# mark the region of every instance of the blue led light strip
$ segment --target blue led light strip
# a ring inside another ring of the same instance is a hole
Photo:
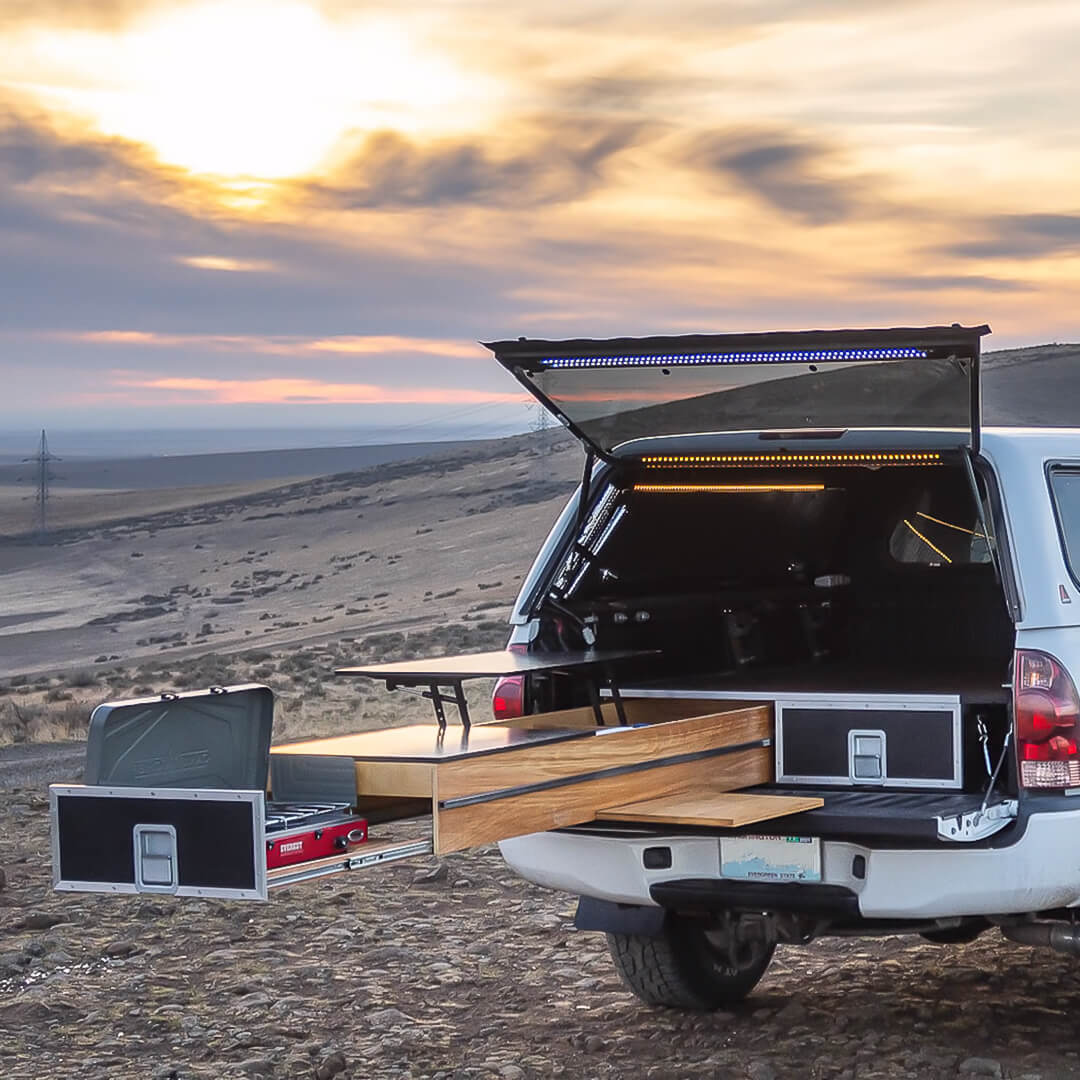
[[[767,363],[784,363],[875,360],[923,359],[928,357],[928,350],[914,347],[835,349],[732,353],[695,353],[689,354],[557,357],[541,359],[541,364],[547,369],[635,366],[674,366]]]

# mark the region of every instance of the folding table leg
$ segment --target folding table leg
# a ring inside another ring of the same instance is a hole
[[[429,688],[432,702],[436,716],[440,733],[441,734],[445,732],[447,724],[443,703],[438,684],[431,684]]]
[[[619,726],[627,726],[628,722],[623,701],[616,682],[613,669],[606,667],[604,671],[618,720]]]
[[[605,722],[602,710],[601,700],[597,683],[595,679],[590,677],[586,681],[588,691],[597,726],[601,727],[605,726]]]
[[[459,713],[462,725],[466,733],[471,729],[471,723],[462,681],[458,681],[454,685],[455,700]]]

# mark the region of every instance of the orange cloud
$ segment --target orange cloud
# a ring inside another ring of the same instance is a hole
[[[420,338],[392,335],[342,335],[322,338],[246,335],[172,334],[149,331],[109,330],[51,334],[46,336],[88,344],[174,348],[194,348],[233,352],[259,353],[292,356],[328,353],[355,355],[420,354],[469,359],[484,359],[487,354],[477,345],[459,341]]]
[[[286,403],[349,404],[428,404],[449,405],[498,403],[521,404],[529,399],[522,393],[431,387],[385,387],[371,384],[335,383],[303,378],[275,378],[244,380],[183,377],[136,378],[122,376],[114,380],[118,385],[140,389],[171,392],[184,401],[220,404],[282,404]]]
[[[387,335],[371,336],[337,336],[313,340],[302,345],[303,351],[357,354],[418,353],[447,356],[470,359],[487,358],[487,354],[477,345],[452,341],[424,339]]]

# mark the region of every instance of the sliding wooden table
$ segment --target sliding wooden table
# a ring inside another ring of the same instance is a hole
[[[589,708],[547,715],[558,727],[514,727],[497,723],[442,730],[423,724],[305,741],[271,748],[271,777],[276,794],[280,783],[296,776],[337,777],[334,793],[366,813],[370,805],[400,807],[400,816],[432,815],[433,851],[443,853],[528,833],[593,821],[599,809],[690,791],[707,784],[711,791],[757,786],[772,778],[771,713],[767,706],[757,705],[695,715],[690,708],[680,718],[598,728]]]

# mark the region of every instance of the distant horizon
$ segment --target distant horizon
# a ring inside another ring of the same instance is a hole
[[[46,431],[50,452],[64,459],[101,460],[236,453],[338,449],[392,445],[420,445],[471,441],[512,436],[530,430],[530,424],[427,425],[421,430],[321,424],[269,426],[221,425],[163,426],[151,428],[66,427],[62,424],[0,431],[0,465],[15,465],[36,454],[42,430]]]
[[[112,413],[74,416],[44,412],[43,421],[14,427],[0,428],[0,465],[11,466],[35,454],[42,429],[46,431],[52,454],[82,459],[111,459],[208,454],[330,449],[470,441],[511,436],[535,429],[541,413],[537,403],[495,401],[457,405],[392,404],[384,406],[328,404],[193,406],[168,411],[119,409]],[[984,351],[984,359],[1024,350],[1080,348],[1069,342],[1049,341]],[[554,426],[558,421],[547,415],[546,425]]]

